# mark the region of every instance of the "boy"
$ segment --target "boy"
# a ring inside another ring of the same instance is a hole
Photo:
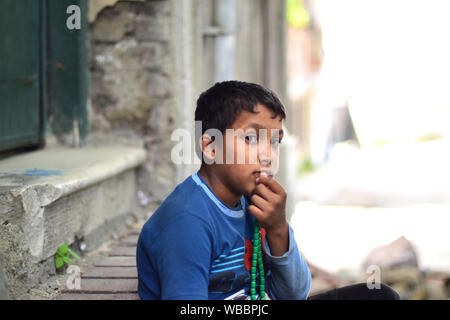
[[[139,237],[136,256],[139,282],[138,291],[141,299],[244,299],[249,297],[271,299],[306,299],[310,290],[311,276],[306,263],[298,250],[292,230],[287,221],[285,212],[286,194],[283,188],[272,176],[278,162],[278,146],[283,137],[282,120],[286,117],[284,106],[273,92],[256,84],[234,81],[219,82],[199,96],[194,120],[202,122],[201,132],[196,132],[196,150],[202,161],[199,171],[191,175],[176,187],[145,224]],[[260,236],[261,240],[254,240],[253,236]]]

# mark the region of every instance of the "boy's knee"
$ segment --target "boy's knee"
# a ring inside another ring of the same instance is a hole
[[[388,285],[384,283],[380,283],[379,287],[369,288],[366,283],[360,283],[362,284],[357,284],[361,287],[359,288],[364,288],[365,294],[362,294],[363,299],[378,300],[400,300],[400,297],[398,293],[392,288]]]
[[[381,282],[379,287],[369,288],[366,283],[356,283],[358,284],[349,285],[344,287],[338,288],[333,289],[323,293],[321,293],[311,297],[308,297],[308,300],[400,300],[399,294],[393,289],[389,286]]]
[[[400,300],[400,296],[394,289],[387,285],[383,283],[381,283],[380,286],[381,288],[377,290],[382,290],[382,299],[391,300]]]

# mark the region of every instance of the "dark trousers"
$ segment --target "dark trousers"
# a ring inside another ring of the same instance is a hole
[[[359,283],[356,284],[334,289],[321,293],[308,297],[308,300],[400,300],[399,294],[389,286],[382,283],[380,284],[380,288],[369,289],[366,283]]]

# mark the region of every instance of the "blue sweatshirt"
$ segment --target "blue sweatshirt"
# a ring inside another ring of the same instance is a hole
[[[224,299],[240,291],[248,296],[250,291],[250,272],[253,248],[253,239],[254,217],[247,212],[248,200],[244,195],[236,207],[230,207],[217,198],[197,171],[179,184],[157,209],[143,227],[139,237],[136,254],[139,284],[138,292],[141,299],[175,299],[179,300],[198,299]],[[262,249],[265,272],[265,291],[271,299],[306,299],[310,289],[311,275],[306,263],[298,249],[291,226],[289,226],[289,249],[283,256],[272,256],[267,242],[264,238],[264,229],[261,230],[263,239]],[[256,292],[260,292],[257,285]]]

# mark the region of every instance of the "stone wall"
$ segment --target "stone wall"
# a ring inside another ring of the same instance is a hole
[[[101,9],[96,7],[97,15],[91,17],[89,34],[90,40],[90,99],[89,116],[90,128],[86,143],[92,145],[103,145],[111,143],[120,143],[145,147],[147,151],[147,160],[140,170],[138,177],[139,188],[147,199],[150,207],[155,207],[172,190],[176,177],[176,171],[169,157],[172,146],[170,136],[178,121],[173,81],[173,53],[170,47],[172,2],[163,1],[119,2]]]

